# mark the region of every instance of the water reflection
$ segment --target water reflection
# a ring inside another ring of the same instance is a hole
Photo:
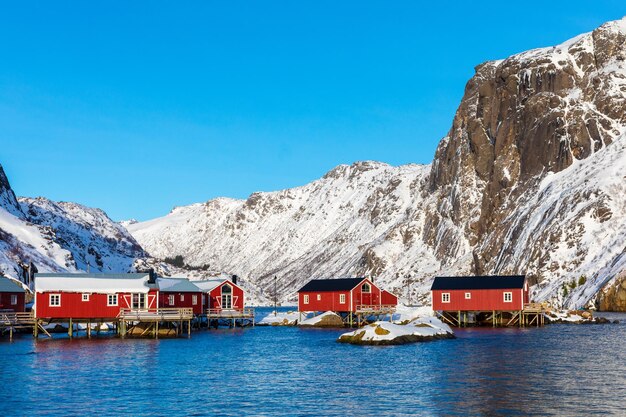
[[[0,362],[4,384],[0,385],[0,415],[40,414],[55,415],[77,414],[87,406],[97,414],[152,415],[180,414],[191,415],[485,415],[602,415],[623,413],[626,381],[622,341],[626,335],[626,324],[606,326],[548,326],[538,329],[481,329],[459,330],[455,340],[391,347],[363,347],[339,344],[334,341],[341,331],[288,328],[264,328],[195,332],[191,339],[165,339],[121,340],[116,338],[51,340],[23,337],[12,343],[0,343]]]

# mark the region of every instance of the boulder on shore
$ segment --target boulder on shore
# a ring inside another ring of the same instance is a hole
[[[344,323],[341,317],[333,312],[329,311],[314,317],[304,320],[298,324],[303,327],[312,327],[331,328],[344,327]]]

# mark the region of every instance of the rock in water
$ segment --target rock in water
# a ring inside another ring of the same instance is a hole
[[[382,321],[378,321],[349,333],[342,334],[337,341],[341,343],[346,343],[362,345],[396,345],[441,339],[451,339],[455,337],[450,327],[439,320],[435,318],[429,317],[414,320],[405,325],[396,324]]]

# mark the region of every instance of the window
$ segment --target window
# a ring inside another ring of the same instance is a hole
[[[503,295],[504,302],[512,302],[512,292],[504,292]]]
[[[107,306],[118,306],[118,295],[116,294],[108,294],[107,297]]]
[[[197,305],[198,298],[197,295],[192,295],[192,305]]]
[[[362,286],[362,293],[371,293],[371,287],[369,283],[364,283]]]
[[[13,294],[11,296],[11,305],[17,305],[17,295]]]
[[[309,295],[307,294],[306,293],[303,297],[303,303],[305,304],[309,304]]]
[[[132,309],[144,309],[146,305],[146,294],[142,293],[133,293],[132,296]]]
[[[442,303],[450,303],[450,293],[442,293],[442,297],[441,299]]]
[[[317,301],[321,301],[321,294],[317,294]]]
[[[344,294],[340,294],[339,299],[340,304],[345,304],[346,300],[346,295]]]
[[[204,292],[201,296],[201,301],[203,306],[206,302],[205,295]]]
[[[87,293],[83,293],[82,296],[82,300],[83,302],[88,301],[89,301],[90,295]]]
[[[466,292],[465,295],[465,299],[471,299],[471,294],[470,292]]]
[[[184,294],[180,294],[180,300],[181,302],[184,301]]]
[[[59,294],[50,294],[49,297],[49,306],[52,307],[56,307],[61,306],[61,295]]]
[[[175,296],[173,295],[169,295],[168,298],[168,304],[170,305],[174,305],[175,303]]]

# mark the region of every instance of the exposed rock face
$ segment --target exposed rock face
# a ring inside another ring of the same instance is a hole
[[[373,275],[385,286],[406,297],[409,283],[413,297],[428,303],[428,290],[434,274],[529,274],[535,298],[575,307],[585,303],[620,270],[616,259],[624,253],[626,217],[625,140],[620,137],[626,125],[626,20],[608,23],[594,31],[553,47],[534,50],[477,66],[475,75],[468,83],[448,136],[441,141],[431,167],[389,167],[371,162],[337,167],[320,180],[304,187],[275,193],[255,193],[245,202],[223,199],[176,210],[164,218],[128,226],[130,231],[146,249],[160,257],[173,253],[257,280],[262,287],[269,287],[278,274],[280,295],[287,299],[308,278],[348,275]],[[584,275],[588,280],[565,295],[561,285]]]
[[[613,311],[626,312],[626,274],[621,274],[601,292],[598,296],[597,304],[600,311]]]
[[[7,177],[1,164],[0,166],[0,207],[5,209],[8,212],[14,215],[19,217],[23,215],[21,211],[14,192],[11,187]]]
[[[575,184],[560,182],[558,186],[574,185],[576,189],[550,189],[554,205],[546,209],[535,197],[547,188],[546,176],[569,169],[575,163],[602,151],[622,134],[626,125],[626,20],[606,24],[591,33],[579,36],[556,47],[539,49],[513,56],[503,61],[489,62],[477,67],[476,74],[469,82],[449,134],[438,146],[429,181],[430,190],[438,197],[437,211],[428,215],[430,224],[437,224],[426,237],[426,242],[436,242],[436,237],[446,234],[457,235],[460,228],[471,249],[472,269],[476,274],[499,273],[529,273],[533,282],[539,283],[583,273],[582,266],[591,261],[588,248],[580,243],[589,235],[589,217],[599,222],[611,221],[614,196],[624,186],[624,178],[614,178],[608,187],[582,181],[593,179],[593,169],[578,173],[580,182]],[[438,252],[446,263],[468,254],[448,244],[450,250]],[[560,246],[577,248],[567,259],[558,259],[552,251]],[[620,148],[609,162],[598,156],[596,163],[622,163]],[[536,291],[544,298],[557,296],[552,285],[547,292],[540,286]],[[614,260],[616,253],[594,268],[593,274]],[[531,224],[534,215],[543,209],[545,216],[538,224]],[[527,232],[530,227],[535,227],[530,240]]]

